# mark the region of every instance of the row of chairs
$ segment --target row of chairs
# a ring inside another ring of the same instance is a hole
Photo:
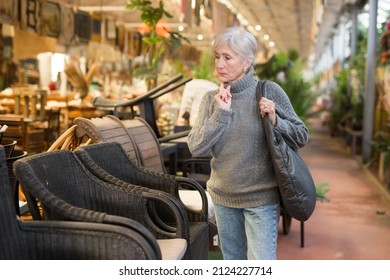
[[[135,229],[114,224],[107,224],[88,221],[26,221],[21,219],[16,212],[8,176],[8,169],[4,147],[0,144],[0,221],[1,225],[0,234],[0,259],[8,260],[47,259],[84,259],[161,259],[158,248],[140,233],[142,227],[134,222]]]
[[[50,148],[49,151],[60,149],[66,149],[73,150],[81,145],[87,145],[91,143],[110,142],[116,142],[121,145],[130,159],[142,166],[148,170],[165,175],[169,174],[165,167],[159,141],[148,123],[143,118],[137,118],[130,120],[119,120],[116,116],[108,115],[103,117],[88,119],[81,117],[74,119],[74,125],[62,134]],[[208,194],[199,183],[184,177],[175,176],[170,185],[162,185],[161,188],[183,202],[190,210],[189,214],[191,218],[197,221],[207,221],[208,217],[213,215],[213,207]],[[189,187],[181,187],[186,184],[193,184]],[[196,200],[196,204],[192,202]],[[177,190],[180,186],[180,191]]]
[[[138,229],[138,233],[146,235],[147,240],[151,241],[157,259],[208,259],[208,238],[207,201],[204,191],[196,182],[182,178],[166,175],[164,165],[160,165],[161,151],[150,145],[150,139],[145,140],[143,129],[151,129],[148,125],[141,122],[141,126],[133,121],[120,123],[127,125],[127,129],[133,132],[130,137],[133,147],[123,152],[123,142],[115,148],[118,155],[126,155],[133,153],[127,160],[131,166],[134,158],[147,169],[136,164],[131,176],[125,179],[132,182],[124,182],[118,178],[111,182],[112,176],[101,169],[96,173],[97,165],[92,168],[89,164],[90,171],[96,178],[90,180],[90,184],[84,182],[80,185],[88,186],[94,190],[80,190],[79,185],[80,178],[91,179],[91,176],[80,175],[77,171],[82,171],[83,167],[75,162],[69,165],[65,165],[83,154],[80,147],[73,152],[65,149],[73,150],[82,144],[96,143],[106,139],[107,135],[112,136],[111,131],[106,132],[98,125],[98,133],[103,132],[104,136],[100,135],[96,138],[91,128],[96,128],[96,120],[86,125],[87,120],[82,118],[76,122],[77,129],[72,128],[63,135],[77,134],[65,138],[62,148],[66,150],[58,150],[57,144],[61,142],[62,137],[55,142],[48,152],[28,157],[25,161],[20,159],[15,165],[15,173],[22,184],[34,220],[50,219],[61,220],[91,221],[116,224],[131,228]],[[179,195],[182,191],[198,192],[199,199],[201,206],[186,208]],[[85,201],[85,196],[96,192],[96,187],[101,196]],[[65,175],[62,182],[59,173],[64,170],[75,172],[70,177]],[[53,169],[60,172],[51,172],[55,163],[64,165],[58,169]],[[60,188],[47,189],[40,193],[44,187],[55,186]],[[30,168],[34,165],[33,174],[28,172],[26,165]],[[117,186],[119,195],[115,196],[112,192]],[[134,144],[142,146],[142,154],[139,149],[134,148]],[[95,185],[97,176],[101,180],[99,185]],[[81,143],[84,136],[88,138],[86,143]],[[110,118],[118,123],[118,118]],[[122,157],[122,162],[126,162],[126,157]],[[72,182],[69,178],[78,178]],[[44,168],[37,173],[37,168]],[[54,190],[51,196],[47,193]],[[106,120],[102,120],[101,124],[105,124]],[[137,221],[141,226],[133,224]],[[115,207],[111,208],[113,200]],[[134,180],[140,185],[133,184]],[[115,160],[121,156],[114,156]],[[39,162],[36,166],[32,162]],[[107,176],[101,178],[102,173]],[[86,159],[86,153],[82,158]],[[50,159],[55,155],[56,159]],[[146,229],[145,234],[142,225]]]
[[[35,153],[39,153],[47,149],[59,135],[60,131],[60,108],[50,108],[47,106],[48,94],[47,90],[40,89],[32,85],[14,85],[12,88],[12,94],[5,97],[13,100],[8,107],[6,114],[0,114],[0,125],[8,125],[8,129],[3,136],[7,139],[18,141],[18,149],[26,151],[30,154]]]
[[[144,235],[158,252],[162,259],[181,259],[186,255],[189,238],[188,222],[185,210],[178,202],[168,194],[133,184],[119,184],[109,176],[110,180],[103,180],[90,171],[78,158],[75,152],[67,150],[59,150],[30,156],[15,162],[14,171],[21,184],[34,220],[68,220],[119,225],[132,228],[140,234]],[[163,216],[159,208],[167,212],[170,216]],[[115,163],[117,158],[110,158]],[[100,150],[106,155],[105,150]]]
[[[75,121],[76,125],[63,134],[49,150],[49,152],[28,157],[25,161],[35,159],[39,168],[51,166],[41,171],[43,185],[48,186],[48,171],[52,174],[53,185],[61,187],[60,191],[56,190],[55,195],[59,195],[63,188],[64,184],[69,183],[69,178],[78,178],[69,189],[80,184],[81,175],[67,174],[61,175],[61,171],[68,171],[77,166],[76,162],[67,166],[62,166],[56,169],[56,164],[64,164],[75,159],[75,154],[81,155],[81,149],[96,147],[86,144],[104,142],[98,145],[112,144],[116,147],[97,147],[95,155],[99,155],[101,160],[106,160],[104,168],[112,167],[107,174],[100,170],[95,166],[89,170],[97,176],[104,174],[107,175],[99,180],[104,181],[112,177],[112,173],[119,177],[111,185],[119,185],[124,188],[131,186],[143,186],[136,187],[137,193],[141,190],[151,196],[156,192],[170,198],[171,203],[161,201],[161,197],[152,203],[138,197],[135,201],[144,201],[141,205],[131,203],[142,217],[134,217],[140,224],[144,223],[144,217],[149,222],[145,227],[153,233],[162,251],[163,258],[179,258],[185,243],[183,259],[208,259],[208,243],[209,227],[207,218],[208,200],[202,187],[190,179],[168,175],[165,171],[163,165],[159,167],[156,163],[156,155],[152,156],[153,152],[153,143],[158,145],[157,139],[147,139],[150,135],[156,137],[147,131],[151,128],[140,119],[121,121],[111,115],[103,118],[89,119],[80,118]],[[15,165],[15,173],[19,175],[26,196],[34,219],[50,218],[61,219],[74,219],[75,212],[57,214],[59,210],[44,210],[53,201],[47,201],[51,196],[43,195],[38,197],[36,192],[26,189],[32,183],[25,180],[31,177],[26,170],[18,172],[16,167],[22,160]],[[201,205],[194,208],[184,206],[180,196],[181,191],[190,191],[200,197]],[[108,205],[102,206],[83,204],[78,199],[86,196],[84,194],[68,197],[69,193],[65,191],[64,198],[73,199],[69,205],[90,208],[106,213]],[[42,210],[39,205],[35,203],[38,199],[42,204],[45,215],[42,218]],[[176,205],[177,210],[172,210],[168,205]],[[127,216],[129,210],[123,210],[122,215]],[[146,215],[140,213],[143,208],[147,209]],[[111,210],[113,214],[117,216],[119,210]],[[82,215],[75,219],[89,219]],[[157,225],[150,226],[150,221],[154,221]],[[129,192],[129,197],[134,195],[134,190]],[[123,193],[118,199],[123,202]],[[59,157],[51,160],[45,157]],[[76,188],[72,194],[80,190]],[[100,190],[108,187],[103,185]],[[157,152],[162,153],[156,146]],[[122,174],[115,173],[123,170]],[[157,158],[160,158],[161,154],[157,154]],[[52,213],[47,216],[46,211]],[[139,145],[143,146],[141,152]],[[115,201],[111,196],[110,201]],[[125,203],[124,208],[130,203]],[[169,233],[169,239],[165,234]],[[82,158],[86,159],[85,153]],[[47,165],[48,161],[53,164]]]

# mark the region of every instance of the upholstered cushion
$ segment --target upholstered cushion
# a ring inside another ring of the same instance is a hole
[[[160,247],[161,252],[163,261],[164,260],[181,260],[183,257],[187,249],[187,241],[184,239],[180,238],[177,238],[173,239],[158,239],[157,242]]]
[[[180,198],[185,206],[189,208],[190,210],[195,211],[200,211],[202,208],[202,202],[201,197],[197,191],[189,190],[179,190],[179,194]],[[204,193],[206,193],[208,204],[208,220],[212,222],[215,222],[215,216],[213,203],[211,197],[207,191]]]

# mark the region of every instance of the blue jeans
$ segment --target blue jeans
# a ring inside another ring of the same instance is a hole
[[[222,253],[225,260],[272,260],[276,259],[276,253],[278,233],[278,227],[280,215],[280,204],[271,204],[253,208],[232,208],[218,205],[214,205],[217,225],[221,246]]]

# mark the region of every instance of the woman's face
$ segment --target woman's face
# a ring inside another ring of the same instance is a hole
[[[249,60],[246,60],[233,51],[225,44],[215,50],[214,54],[215,60],[215,68],[217,76],[221,82],[227,83],[231,83],[240,79],[245,75],[247,69],[250,65]]]

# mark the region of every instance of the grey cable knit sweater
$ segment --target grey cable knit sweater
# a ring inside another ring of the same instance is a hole
[[[258,111],[256,99],[256,87],[258,82],[254,77],[253,69],[241,79],[231,84],[232,101],[230,110],[221,109],[214,100],[215,91],[211,91],[205,94],[202,100],[196,122],[189,134],[188,139],[189,148],[193,156],[198,157],[211,156],[211,175],[207,185],[207,189],[211,196],[214,204],[237,208],[249,208],[274,203],[280,201],[270,156]],[[308,131],[304,124],[298,117],[294,111],[287,95],[280,86],[270,81],[267,85],[268,99],[273,100],[276,105],[277,123],[275,129],[279,130],[283,135],[295,141],[297,147],[302,147],[308,142]]]

